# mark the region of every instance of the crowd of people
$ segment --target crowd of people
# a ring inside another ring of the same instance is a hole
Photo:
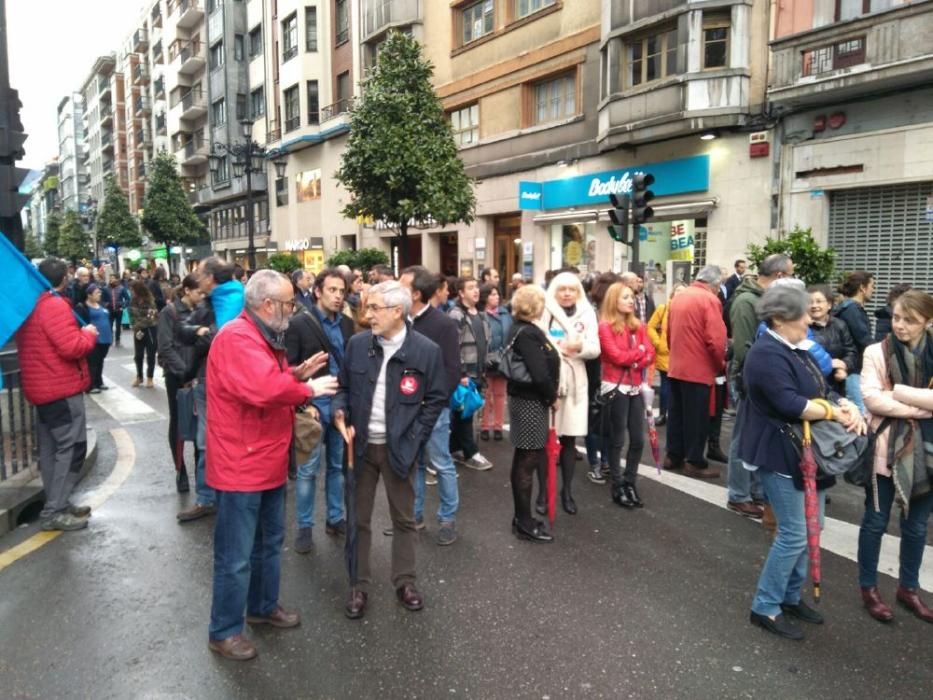
[[[144,271],[105,282],[81,267],[70,282],[63,262],[47,259],[38,268],[56,290],[44,296],[19,334],[20,347],[42,346],[22,367],[27,396],[39,409],[40,434],[50,436],[40,459],[48,497],[41,524],[48,530],[86,527],[89,512],[70,503],[72,464],[83,455],[84,415],[82,392],[104,391],[102,368],[108,349],[129,328],[135,341],[136,387],[152,387],[156,361],[163,369],[170,416],[168,435],[178,492],[190,490],[183,432],[194,442],[195,501],[177,515],[181,523],[216,515],[210,648],[229,659],[249,659],[258,652],[243,634],[244,623],[291,627],[300,619],[278,603],[287,480],[294,479],[297,554],[314,551],[314,529],[322,519],[326,535],[347,539],[350,590],[344,613],[353,620],[365,616],[371,592],[372,515],[377,482],[383,479],[391,517],[391,579],[401,605],[414,612],[425,605],[416,577],[415,538],[425,528],[425,486],[438,486],[436,543],[446,547],[458,541],[458,466],[485,473],[496,465],[480,450],[490,441],[511,440],[512,533],[521,540],[549,544],[556,537],[542,517],[548,513],[548,439],[554,433],[560,509],[570,517],[583,508],[572,491],[579,454],[585,452],[589,481],[605,486],[610,502],[632,512],[647,506],[638,489],[638,471],[651,427],[667,425],[663,469],[696,479],[716,479],[726,467],[728,509],[763,523],[775,533],[751,608],[751,623],[796,640],[804,634],[790,618],[813,624],[824,620],[800,595],[807,575],[807,538],[799,454],[788,435],[788,425],[830,420],[857,434],[873,431],[874,467],[859,538],[859,583],[866,608],[879,621],[893,618],[876,585],[880,542],[895,502],[901,511],[901,566],[897,600],[920,618],[933,623],[933,613],[919,597],[919,572],[933,500],[933,297],[902,285],[893,289],[872,333],[865,306],[874,293],[874,279],[867,271],[848,274],[837,296],[826,286],[806,288],[795,276],[791,258],[769,255],[752,275],[741,260],[730,275],[711,265],[657,295],[638,273],[579,274],[576,269],[551,270],[542,286],[517,274],[505,286],[494,268],[473,277],[446,278],[418,265],[399,271],[379,265],[367,273],[337,266],[317,273],[256,271],[244,285],[242,271],[219,258],[208,258],[182,280]],[[63,378],[53,387],[41,378],[34,361],[41,357]],[[327,513],[315,517],[317,476],[322,475]],[[734,421],[726,452],[719,442],[725,413]],[[817,482],[821,503],[835,479],[824,475]],[[480,415],[466,408],[470,395],[484,399]],[[58,335],[50,345],[41,331],[52,323]],[[307,451],[296,446],[312,434]]]

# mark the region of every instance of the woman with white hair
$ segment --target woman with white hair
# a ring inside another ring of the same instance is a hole
[[[588,430],[589,408],[588,382],[585,361],[600,355],[598,320],[591,304],[587,302],[584,290],[578,276],[569,272],[561,272],[552,279],[547,289],[545,310],[541,321],[543,328],[560,353],[561,361],[559,395],[560,403],[555,422],[561,446],[560,463],[562,478],[561,501],[564,511],[571,515],[576,514],[577,508],[572,496],[571,486],[576,462],[576,437],[586,437]],[[544,490],[544,469],[539,472],[541,486],[537,503],[538,513],[545,511]]]

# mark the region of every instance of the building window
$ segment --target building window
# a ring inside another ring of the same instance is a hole
[[[350,75],[349,71],[345,71],[337,76],[337,101],[343,103],[347,101],[352,97],[352,91],[350,83]]]
[[[234,55],[235,61],[243,61],[245,58],[245,48],[244,35],[240,34],[234,34]]]
[[[703,68],[718,68],[727,67],[729,63],[729,24],[727,20],[713,20],[704,23],[703,36]]]
[[[224,51],[223,40],[220,40],[210,47],[209,56],[209,65],[211,71],[215,70],[224,65]]]
[[[318,50],[317,41],[317,7],[305,7],[306,52],[315,52]]]
[[[276,206],[280,207],[288,204],[288,179],[285,177],[281,178],[277,178],[275,188],[276,202]]]
[[[576,115],[576,71],[554,78],[534,84],[534,124],[542,124],[560,120]]]
[[[516,9],[516,18],[522,18],[544,8],[555,4],[557,0],[517,0]]]
[[[337,46],[349,40],[349,12],[346,0],[336,0],[335,5],[335,19],[336,17],[335,28],[336,31],[335,40]]]
[[[249,54],[250,58],[258,56],[263,53],[263,41],[262,26],[258,25],[249,32]]]
[[[300,98],[298,86],[296,85],[285,90],[283,94],[285,110],[285,118],[284,131],[287,132],[294,130],[300,127]]]
[[[452,129],[455,142],[461,146],[479,142],[479,109],[478,104],[474,104],[451,112],[450,116]]]
[[[282,63],[286,62],[298,54],[298,35],[297,12],[295,12],[282,22]]]
[[[237,121],[239,121],[247,118],[247,96],[244,94],[237,94],[236,99],[236,115]]]
[[[629,87],[658,80],[667,76],[676,74],[677,54],[677,33],[676,29],[636,39],[627,46]]]
[[[842,21],[852,19],[865,14],[873,13],[883,11],[895,6],[905,4],[908,0],[835,0],[836,21]]]
[[[494,0],[482,0],[465,8],[461,11],[462,31],[462,43],[465,45],[493,31],[494,25]]]
[[[321,198],[321,169],[306,171],[296,174],[296,202],[302,202],[309,201]]]
[[[265,114],[264,86],[260,86],[260,87],[252,91],[250,95],[251,106],[250,107],[250,112],[251,118],[255,119]]]
[[[320,120],[319,89],[318,81],[307,81],[307,98],[308,124],[318,124]]]
[[[211,122],[213,126],[219,126],[226,123],[226,115],[225,102],[224,98],[221,98],[211,104]]]
[[[227,157],[223,156],[219,161],[219,166],[216,171],[212,171],[212,178],[215,185],[222,183],[228,182],[230,178],[229,173],[229,162]]]

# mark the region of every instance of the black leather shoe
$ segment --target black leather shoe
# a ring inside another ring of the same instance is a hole
[[[503,439],[503,432],[500,430],[494,430],[493,435],[494,442],[495,441],[502,441]]]
[[[527,529],[518,523],[515,523],[515,533],[518,538],[524,540],[541,543],[550,543],[554,541],[554,537],[546,531],[542,523],[535,521],[535,525],[531,530]]]
[[[721,463],[728,463],[728,456],[722,451],[718,442],[709,442],[706,455],[709,460]]]
[[[623,508],[634,508],[635,504],[626,492],[625,488],[620,486],[621,487],[614,487],[612,491],[612,501]]]
[[[799,641],[804,639],[804,635],[802,631],[786,619],[785,615],[781,614],[776,616],[774,620],[767,616],[758,614],[753,611],[750,614],[750,622],[754,625],[758,626],[774,634],[785,638]]]
[[[186,493],[190,491],[189,478],[185,467],[183,466],[176,474],[176,487],[178,493]]]
[[[622,489],[625,494],[634,507],[641,508],[645,506],[637,491],[634,484],[630,483],[623,483]]]
[[[824,618],[821,613],[811,607],[802,600],[796,605],[781,604],[781,609],[787,615],[811,624],[824,624]]]
[[[345,608],[345,615],[350,619],[357,619],[362,618],[365,613],[368,597],[367,593],[356,589],[351,589],[349,598]]]
[[[538,500],[536,503],[535,508],[536,513],[540,515],[547,515],[548,510],[546,502],[542,500]]]
[[[481,440],[486,441],[490,439],[490,431],[485,429],[480,431],[480,436]]]
[[[570,515],[574,515],[577,514],[577,508],[575,502],[570,494],[561,493],[561,499],[562,507],[565,512]]]

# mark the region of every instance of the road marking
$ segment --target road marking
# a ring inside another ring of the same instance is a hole
[[[117,457],[116,464],[105,482],[86,494],[82,500],[94,510],[99,509],[124,483],[132,471],[136,459],[135,446],[128,432],[120,427],[109,431],[116,443]],[[23,542],[0,554],[0,571],[62,535],[62,531],[40,531]]]
[[[131,424],[159,420],[163,420],[164,416],[153,409],[147,404],[119,385],[109,377],[104,377],[109,389],[98,394],[90,394],[91,398],[102,408],[121,424]]]
[[[160,373],[156,373],[153,379],[155,386],[165,391],[164,375]],[[135,363],[128,363],[122,364],[121,367],[130,373],[135,376],[136,372]]]

